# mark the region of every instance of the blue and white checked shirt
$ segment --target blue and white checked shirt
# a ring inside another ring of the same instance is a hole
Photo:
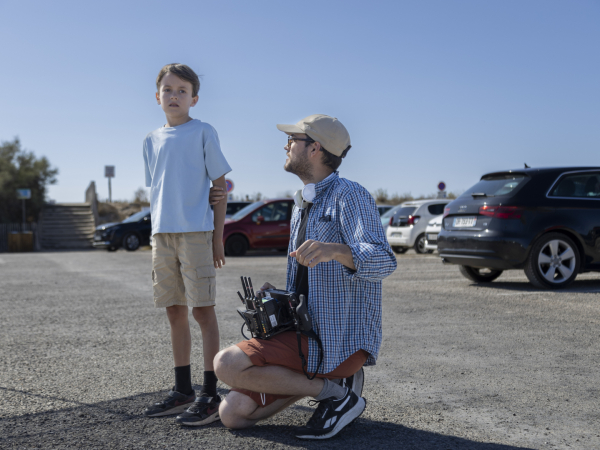
[[[350,247],[356,270],[351,270],[336,261],[318,264],[313,268],[309,268],[309,292],[308,307],[314,327],[323,343],[324,358],[320,373],[329,373],[360,348],[370,353],[365,365],[375,365],[382,339],[382,280],[396,269],[397,263],[385,236],[374,200],[367,190],[359,184],[342,178],[335,172],[315,186],[316,194],[309,216],[306,233],[306,240],[345,244]],[[292,216],[289,252],[294,252],[301,218],[299,208],[295,208]],[[287,277],[287,290],[295,291],[296,286],[297,260],[288,256]],[[309,338],[308,372],[316,372],[319,353],[317,342]]]

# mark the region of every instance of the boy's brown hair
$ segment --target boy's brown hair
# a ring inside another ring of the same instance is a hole
[[[197,97],[200,87],[200,83],[198,75],[187,65],[176,63],[165,65],[160,71],[156,81],[157,91],[160,92],[160,84],[164,76],[168,73],[172,73],[183,80],[191,83],[192,87],[192,97]]]

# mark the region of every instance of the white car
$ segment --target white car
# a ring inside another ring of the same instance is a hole
[[[442,226],[443,214],[442,214],[430,220],[425,231],[425,235],[426,239],[425,244],[425,249],[429,251],[433,252],[437,250],[437,238]]]
[[[417,253],[429,253],[432,251],[425,249],[425,230],[429,221],[435,217],[443,213],[445,206],[453,200],[450,199],[430,199],[405,202],[401,206],[395,213],[391,220],[386,232],[387,239],[394,252],[400,254],[405,253],[409,248],[414,248]]]
[[[390,223],[392,218],[397,211],[403,206],[401,205],[396,205],[384,213],[380,217],[384,231],[385,232]]]

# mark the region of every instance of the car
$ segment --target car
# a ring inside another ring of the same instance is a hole
[[[378,211],[380,215],[381,216],[388,211],[394,207],[391,205],[381,205],[379,204],[377,205]]]
[[[230,218],[225,220],[223,239],[225,254],[229,256],[244,256],[249,249],[270,249],[287,250],[290,237],[290,220],[294,204],[294,200],[290,198],[275,199],[258,201],[246,206],[237,212]]]
[[[437,250],[437,237],[440,231],[443,218],[443,213],[442,215],[437,216],[430,220],[425,231],[425,239],[426,237],[425,245],[425,249],[429,251],[433,252]]]
[[[458,265],[462,274],[467,278],[478,283],[492,282],[506,270],[523,270],[529,281],[537,288],[556,289],[567,287],[581,273],[600,270],[600,167],[559,167],[555,168],[531,168],[494,172],[483,175],[478,182],[445,208],[442,229],[438,237],[438,250],[443,262]]]
[[[384,231],[385,232],[391,221],[396,211],[397,211],[403,206],[401,205],[396,205],[390,209],[382,215],[381,216],[381,220]]]
[[[425,248],[425,230],[429,221],[434,217],[442,214],[446,205],[452,201],[449,199],[428,199],[422,200],[404,202],[395,212],[386,231],[386,235],[389,243],[395,253],[401,254],[406,252],[409,248],[414,248],[416,252],[421,254],[432,252]]]
[[[119,248],[122,247],[129,251],[136,251],[140,246],[149,245],[151,236],[151,218],[149,210],[143,210],[130,216],[126,219],[119,223],[109,223],[100,225],[96,229],[93,240],[93,247],[106,249],[109,251],[115,251]]]

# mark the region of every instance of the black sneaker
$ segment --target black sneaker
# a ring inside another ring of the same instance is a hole
[[[165,400],[155,403],[144,410],[144,415],[148,417],[156,417],[177,414],[183,412],[194,400],[196,394],[193,390],[191,394],[187,395],[171,390]]]
[[[219,394],[212,397],[207,396],[207,394],[202,394],[201,396],[197,397],[192,405],[181,415],[177,416],[176,421],[178,423],[185,426],[197,426],[206,425],[219,420],[219,408],[221,401]]]
[[[343,428],[361,415],[366,406],[366,402],[363,398],[359,397],[351,390],[347,389],[346,395],[342,399],[338,400],[332,397],[321,401],[307,425],[297,430],[296,437],[302,439],[327,439],[332,437],[339,433]]]
[[[358,397],[362,397],[362,394],[364,382],[364,372],[362,366],[357,373],[349,377],[339,380],[339,384],[343,387],[349,387]]]

